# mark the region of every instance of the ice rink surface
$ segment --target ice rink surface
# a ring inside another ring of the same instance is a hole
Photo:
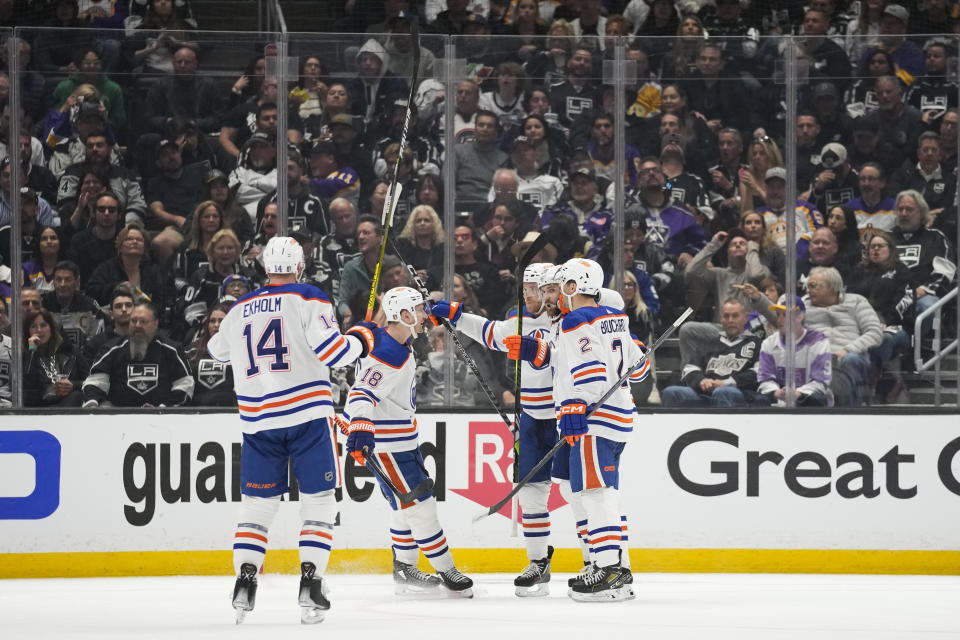
[[[512,574],[476,574],[474,599],[416,600],[395,596],[390,575],[331,575],[330,580],[332,608],[324,622],[312,626],[300,625],[297,602],[298,576],[270,574],[261,576],[256,608],[238,628],[229,603],[234,580],[228,576],[12,580],[0,580],[0,636],[3,640],[76,639],[230,639],[283,640],[288,638],[460,640],[505,640],[523,638],[598,640],[605,638],[729,640],[774,639],[926,639],[960,638],[960,576],[881,576],[680,574],[635,574],[636,600],[619,603],[575,603],[566,596],[566,574],[554,574],[549,597],[521,599],[513,595]]]

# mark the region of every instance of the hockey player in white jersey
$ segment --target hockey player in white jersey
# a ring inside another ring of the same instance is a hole
[[[382,305],[387,324],[381,328],[366,322],[351,328],[347,333],[364,337],[368,353],[358,361],[356,376],[344,409],[344,418],[349,422],[347,450],[360,464],[365,464],[365,456],[373,456],[401,492],[408,492],[427,478],[419,447],[416,419],[416,362],[409,341],[420,333],[426,316],[422,294],[410,287],[395,287],[384,295]],[[390,530],[394,560],[394,578],[397,593],[436,592],[441,588],[459,596],[472,597],[472,580],[457,570],[438,519],[436,501],[431,490],[413,503],[400,503],[391,491],[381,483],[384,495],[392,507]],[[434,312],[446,317],[459,315],[459,304],[439,300]],[[420,571],[416,565],[421,550],[436,571],[436,576]]]
[[[547,345],[546,350],[554,370],[554,394],[561,436],[567,438],[570,485],[586,515],[586,528],[593,567],[571,582],[569,594],[575,600],[620,600],[632,597],[630,572],[621,562],[621,516],[619,508],[619,459],[637,416],[629,385],[625,383],[587,420],[588,407],[596,402],[628,367],[639,361],[642,352],[628,331],[628,319],[620,309],[598,305],[603,277],[602,270],[594,261],[576,259],[567,262],[558,275],[561,288],[559,303],[564,313],[554,346]],[[519,355],[524,360],[545,347],[526,336],[520,340]],[[632,381],[641,381],[650,370],[646,364],[631,376]],[[562,461],[554,460],[555,475]]]
[[[522,287],[525,306],[519,311],[524,314],[523,325],[524,335],[539,339],[544,346],[542,354],[534,354],[530,361],[522,362],[520,398],[523,411],[518,425],[519,433],[518,474],[522,478],[556,444],[558,437],[554,411],[553,376],[549,363],[544,361],[547,343],[551,337],[553,320],[547,311],[540,293],[541,276],[554,265],[546,263],[533,263],[524,270]],[[551,521],[548,504],[551,487],[550,465],[546,465],[530,482],[519,491],[518,498],[522,513],[522,527],[529,564],[514,581],[516,595],[521,597],[549,595],[550,566],[553,549],[549,544]],[[467,336],[493,350],[508,352],[508,341],[517,336],[517,311],[513,309],[505,320],[493,321],[477,315],[464,313],[455,321],[457,328]]]
[[[288,466],[290,459],[299,484],[302,525],[299,538],[301,573],[299,600],[302,623],[321,622],[330,606],[324,574],[328,563],[337,511],[333,490],[341,484],[328,368],[347,365],[365,352],[365,343],[358,338],[340,334],[331,302],[320,288],[297,282],[304,268],[303,250],[293,238],[275,237],[269,241],[263,253],[264,267],[269,276],[269,284],[238,299],[223,320],[219,330],[207,347],[212,358],[231,364],[243,433],[241,456],[241,505],[233,548],[237,577],[233,599],[238,624],[254,608],[258,576],[267,546],[269,528],[279,506],[282,494],[288,491]]]

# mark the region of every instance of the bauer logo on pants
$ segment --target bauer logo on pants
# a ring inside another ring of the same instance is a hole
[[[44,431],[0,431],[0,519],[34,520],[48,517],[57,510],[60,500],[60,482],[61,448],[59,440],[51,434]]]

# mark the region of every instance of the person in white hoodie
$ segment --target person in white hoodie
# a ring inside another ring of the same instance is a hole
[[[388,70],[390,63],[390,56],[381,43],[371,37],[360,49],[356,56],[357,75],[348,81],[347,88],[352,99],[350,110],[353,114],[362,116],[365,123],[370,123],[376,115],[383,113],[390,101],[398,97],[406,98],[409,93],[409,87],[406,81]]]
[[[237,166],[229,175],[229,187],[236,190],[236,202],[244,208],[251,217],[251,221],[255,223],[259,201],[277,188],[276,151],[275,140],[266,133],[256,132],[250,137],[241,150]]]

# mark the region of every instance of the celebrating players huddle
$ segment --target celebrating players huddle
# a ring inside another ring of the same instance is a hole
[[[472,597],[473,582],[456,568],[437,514],[437,506],[418,446],[415,361],[411,345],[428,318],[435,324],[443,320],[478,342],[521,362],[519,472],[522,478],[564,438],[567,445],[518,491],[529,564],[514,581],[518,597],[548,595],[551,559],[549,497],[552,478],[557,480],[576,517],[585,568],[568,583],[568,596],[577,601],[620,600],[634,598],[626,541],[626,521],[619,508],[619,460],[637,416],[628,382],[617,383],[623,372],[644,361],[628,379],[638,383],[648,372],[643,346],[631,336],[618,294],[602,288],[603,272],[595,261],[576,259],[561,265],[531,264],[523,273],[523,335],[517,335],[517,318],[495,321],[463,312],[455,301],[426,302],[421,292],[408,287],[390,289],[381,300],[386,326],[363,322],[340,334],[332,304],[320,288],[298,283],[304,265],[302,248],[290,237],[271,238],[263,253],[269,283],[237,300],[208,347],[211,356],[232,366],[243,432],[241,460],[241,504],[234,544],[235,584],[233,602],[238,624],[254,608],[258,574],[263,562],[270,527],[287,484],[289,460],[299,483],[302,526],[299,538],[301,622],[320,623],[330,608],[325,572],[331,551],[337,510],[334,493],[341,479],[336,443],[338,424],[348,434],[347,453],[374,471],[393,512],[390,521],[396,592]],[[330,384],[330,368],[355,364],[357,372],[341,418],[335,415]],[[437,575],[422,572],[415,565],[422,550]]]

